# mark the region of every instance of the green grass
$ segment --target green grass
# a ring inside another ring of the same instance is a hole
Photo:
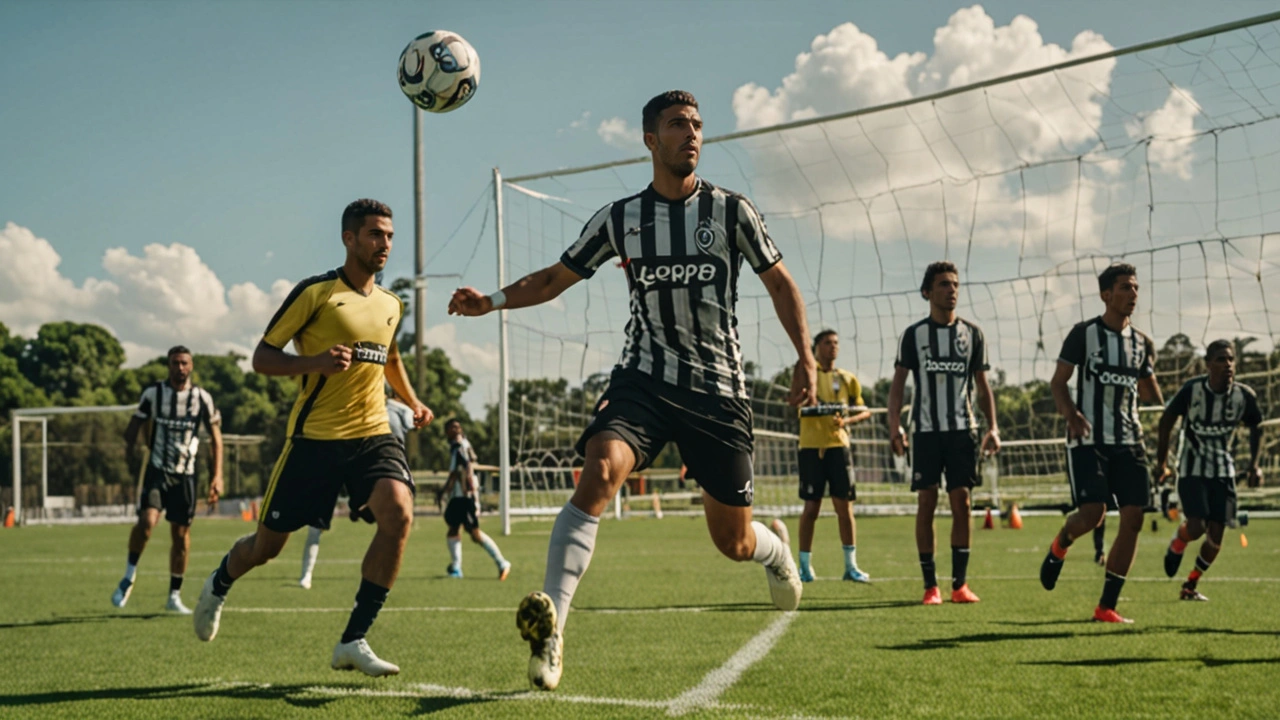
[[[220,633],[212,644],[196,640],[189,619],[165,616],[168,536],[158,531],[143,561],[129,608],[117,612],[107,600],[124,566],[126,526],[0,529],[0,639],[5,644],[0,685],[0,717],[382,718],[423,715],[493,718],[570,717],[666,717],[666,702],[693,688],[783,615],[770,607],[762,570],[719,558],[699,517],[604,521],[594,562],[581,587],[568,625],[565,680],[554,695],[527,693],[527,651],[514,626],[514,608],[523,594],[540,587],[550,522],[521,522],[499,543],[516,566],[508,582],[498,583],[488,557],[469,541],[464,548],[466,579],[445,579],[444,527],[438,518],[419,518],[398,582],[369,639],[380,655],[403,666],[399,677],[376,680],[328,669],[329,654],[347,620],[370,527],[342,522],[324,536],[313,590],[296,588],[301,537],[277,561],[241,579],[230,594]],[[1171,526],[1145,532],[1119,610],[1138,622],[1125,628],[1087,623],[1103,583],[1086,537],[1069,559],[1057,591],[1045,593],[1035,577],[1046,541],[1061,520],[1027,517],[1025,530],[976,531],[969,581],[983,602],[972,606],[923,607],[910,518],[865,518],[859,521],[859,562],[877,581],[869,586],[823,580],[806,585],[803,606],[771,651],[694,717],[838,716],[843,717],[1272,717],[1280,705],[1280,613],[1280,522],[1257,520],[1245,529],[1250,547],[1241,548],[1238,531],[1229,531],[1223,553],[1200,585],[1211,603],[1179,602],[1177,581],[1164,578],[1160,563]],[[247,524],[236,521],[197,521],[184,599],[193,606],[203,578]],[[828,579],[842,568],[833,518],[819,522],[814,567]],[[949,519],[940,518],[940,574],[951,568],[945,540]]]

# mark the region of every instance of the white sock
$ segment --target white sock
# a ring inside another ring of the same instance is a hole
[[[499,548],[492,538],[482,531],[479,531],[479,543],[495,562],[500,567],[505,561]]]
[[[135,581],[137,572],[137,565],[127,563],[124,575],[124,579],[128,580],[131,583]]]
[[[853,570],[857,568],[856,555],[856,545],[842,545],[845,557],[846,569],[849,570]]]
[[[462,556],[461,537],[447,537],[447,544],[452,564],[455,569],[461,571]]]
[[[571,602],[577,586],[590,563],[599,526],[599,519],[591,516],[568,502],[559,514],[554,524],[548,549],[546,572],[543,591],[555,602],[558,616],[558,632],[563,632]]]
[[[302,578],[311,578],[314,567],[317,561],[320,539],[322,531],[320,528],[311,527],[309,529],[302,557]]]
[[[774,532],[758,521],[752,521],[751,526],[755,533],[756,539],[756,547],[752,560],[767,567],[778,567],[782,565],[787,552],[786,547]]]

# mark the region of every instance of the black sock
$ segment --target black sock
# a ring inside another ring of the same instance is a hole
[[[129,563],[127,564],[136,566],[140,558],[141,552],[132,552],[132,551],[128,553],[127,562]]]
[[[967,567],[970,555],[970,549],[966,548],[952,547],[953,581],[953,590],[957,590],[966,584]]]
[[[936,566],[933,553],[920,553],[919,556],[921,568],[924,578],[924,585],[926,590],[938,586],[936,574]]]
[[[175,593],[182,589],[182,575],[169,575],[169,592]]]
[[[229,552],[222,560],[220,565],[216,571],[213,578],[213,595],[224,598],[235,580],[229,575],[228,568]]]
[[[1106,575],[1103,592],[1099,604],[1101,608],[1114,610],[1117,604],[1121,591],[1127,577],[1108,571]]]
[[[1095,550],[1095,554],[1099,556],[1103,555],[1103,551],[1105,532],[1105,525],[1100,525],[1092,531],[1093,542]]]
[[[356,597],[355,606],[352,611],[347,627],[340,641],[345,644],[364,638],[375,620],[389,593],[389,589],[380,586],[363,578]]]

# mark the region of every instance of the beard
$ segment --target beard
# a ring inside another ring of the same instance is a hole
[[[357,260],[363,270],[371,275],[375,275],[383,270],[386,264],[386,259],[382,259],[372,256],[368,258],[357,258]]]

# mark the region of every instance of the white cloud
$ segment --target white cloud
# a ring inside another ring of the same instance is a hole
[[[626,120],[620,117],[612,117],[601,122],[597,129],[597,133],[604,142],[614,147],[629,150],[637,150],[643,148],[642,132],[638,129],[630,127]]]
[[[588,126],[591,115],[590,111],[583,111],[578,117],[569,123],[567,127],[560,128],[556,131],[558,135],[563,134],[571,130],[579,130]]]
[[[1173,85],[1164,105],[1153,112],[1130,121],[1125,127],[1131,139],[1151,138],[1148,154],[1149,161],[1160,171],[1188,181],[1191,177],[1191,164],[1194,159],[1192,148],[1194,141],[1194,120],[1201,111],[1190,91]]]

